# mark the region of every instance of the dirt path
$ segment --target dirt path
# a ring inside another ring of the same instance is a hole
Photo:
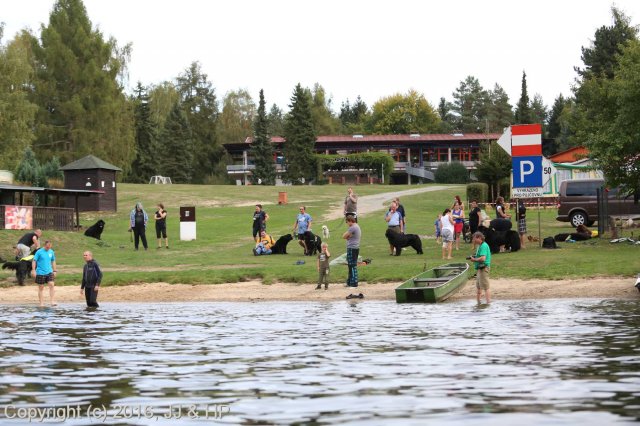
[[[428,187],[422,187],[400,191],[390,192],[372,195],[362,196],[358,196],[358,215],[363,215],[386,208],[388,203],[392,198],[408,196],[428,192],[437,191],[449,188],[452,186],[430,186]],[[339,204],[323,217],[324,221],[339,219],[343,216],[343,204]]]

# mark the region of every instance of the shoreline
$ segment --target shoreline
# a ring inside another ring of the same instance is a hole
[[[228,302],[293,301],[333,301],[344,300],[347,294],[355,290],[344,287],[342,283],[331,283],[328,290],[315,290],[316,283],[295,284],[289,283],[277,283],[266,285],[259,281],[220,284],[182,284],[152,283],[101,287],[98,299],[99,303],[108,302]],[[491,279],[491,291],[492,301],[570,298],[633,299],[640,299],[640,294],[634,286],[636,279],[623,277],[569,279],[550,281],[543,280]],[[38,304],[37,287],[34,283],[23,286],[14,286],[0,289],[0,304]],[[372,284],[362,283],[357,290],[365,295],[365,300],[395,300],[394,290],[401,282],[391,282]],[[84,305],[84,295],[80,295],[80,286],[56,286],[56,303],[80,303]],[[476,300],[475,280],[469,280],[465,286],[448,300]],[[48,289],[45,288],[45,301],[48,300]]]

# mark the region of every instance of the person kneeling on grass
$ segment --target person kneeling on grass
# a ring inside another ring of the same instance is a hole
[[[473,234],[473,243],[478,247],[475,255],[470,256],[468,259],[474,262],[474,267],[477,273],[476,277],[477,299],[479,305],[483,289],[485,291],[486,303],[490,304],[490,289],[489,276],[491,261],[491,252],[489,246],[485,241],[485,235],[478,231]]]
[[[254,256],[263,255],[268,255],[272,254],[271,248],[275,243],[272,237],[263,230],[260,233],[260,237],[256,239],[256,246],[253,250]]]

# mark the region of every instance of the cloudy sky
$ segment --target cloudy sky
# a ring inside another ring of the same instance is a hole
[[[90,20],[106,35],[114,37],[120,45],[132,42],[133,52],[129,68],[130,87],[140,80],[145,86],[173,79],[194,61],[199,61],[220,97],[230,90],[245,88],[257,100],[259,89],[264,89],[268,106],[275,102],[286,111],[293,88],[299,82],[308,88],[319,82],[333,98],[334,110],[346,99],[354,100],[359,94],[369,106],[382,97],[413,89],[422,93],[435,107],[442,96],[451,101],[452,93],[468,75],[476,76],[486,89],[497,83],[506,90],[514,105],[519,96],[522,72],[526,71],[530,97],[538,92],[549,107],[560,92],[568,96],[575,77],[574,66],[581,66],[581,47],[589,45],[597,28],[612,23],[610,10],[613,3],[605,0],[539,0],[526,2],[515,0],[388,1],[370,0],[249,0],[241,1],[219,0],[84,0]],[[2,0],[0,18],[5,24],[4,43],[25,26],[39,35],[40,24],[46,24],[55,0]],[[630,17],[634,25],[640,22],[640,0],[616,0],[615,4]]]

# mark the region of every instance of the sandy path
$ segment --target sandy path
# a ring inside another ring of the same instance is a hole
[[[195,285],[156,283],[121,286],[105,286],[100,291],[99,302],[194,302],[217,301],[334,301],[343,300],[349,291],[340,284],[330,284],[328,291],[315,289],[315,284],[292,284],[280,283],[265,285],[258,281],[211,285]],[[615,277],[608,278],[563,280],[553,281],[498,279],[491,282],[493,301],[506,300],[544,299],[557,298],[595,298],[640,299],[640,294],[634,287],[635,279]],[[16,286],[0,289],[0,303],[36,304],[37,300],[37,289],[34,284],[23,287]],[[395,300],[394,289],[400,283],[388,283],[368,284],[364,283],[357,289],[366,295],[365,300]],[[62,303],[84,303],[84,297],[80,295],[79,286],[56,287],[56,300]],[[474,300],[476,292],[474,281],[469,281],[459,293],[453,296],[451,300]],[[45,297],[48,293],[45,289]]]
[[[377,194],[358,197],[358,214],[361,215],[384,209],[391,200],[392,198],[399,197],[402,201],[402,197],[427,192],[438,191],[452,187],[448,186],[441,186],[437,186],[421,187],[407,190]],[[324,221],[339,219],[343,216],[344,205],[340,203],[337,207],[333,208],[331,212],[322,217]]]

